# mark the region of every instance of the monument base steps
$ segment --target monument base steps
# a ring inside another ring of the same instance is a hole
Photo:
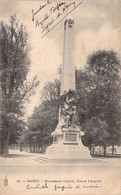
[[[66,143],[62,143],[54,144],[54,143],[49,147],[47,148],[46,153],[46,157],[49,159],[57,158],[60,159],[64,158],[67,159],[86,158],[93,158],[90,155],[90,151],[84,146],[80,143],[81,144],[75,143],[70,143],[64,142]]]
[[[80,140],[80,143],[76,145],[72,145],[69,143],[62,143],[54,144],[54,143],[50,146],[47,149],[46,153],[42,156],[37,157],[33,160],[43,163],[52,165],[54,163],[58,163],[58,165],[65,164],[77,163],[78,165],[81,164],[92,164],[93,166],[93,163],[102,163],[101,160],[96,159],[91,156],[90,153],[89,149],[82,144]]]

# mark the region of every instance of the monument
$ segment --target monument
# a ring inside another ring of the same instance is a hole
[[[64,25],[64,37],[63,58],[62,74],[61,79],[61,90],[59,102],[59,115],[58,124],[54,132],[52,132],[53,140],[53,141],[52,145],[47,148],[46,155],[49,158],[55,158],[53,159],[60,158],[74,159],[87,158],[91,158],[90,153],[90,152],[87,147],[84,146],[81,141],[81,134],[82,134],[80,126],[78,119],[77,108],[76,103],[77,105],[77,98],[75,84],[75,69],[74,42],[74,21],[70,19],[66,19]]]

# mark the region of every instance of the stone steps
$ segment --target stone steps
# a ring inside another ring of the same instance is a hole
[[[44,157],[37,157],[34,159],[32,159],[41,163],[92,163],[103,162],[101,160],[95,159],[91,158],[93,159],[83,158],[55,158],[51,159],[53,158],[49,159]]]
[[[47,161],[48,159],[45,157],[37,157],[33,159],[33,160],[43,163]]]

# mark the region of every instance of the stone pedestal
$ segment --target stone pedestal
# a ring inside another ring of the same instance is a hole
[[[65,128],[61,131],[58,129],[52,133],[53,139],[53,144],[47,148],[46,153],[46,157],[50,159],[68,159],[72,160],[84,159],[89,159],[91,158],[89,149],[82,144],[81,139],[81,134],[80,129],[71,129],[69,130]]]

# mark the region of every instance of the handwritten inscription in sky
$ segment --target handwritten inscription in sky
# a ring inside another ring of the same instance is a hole
[[[42,2],[39,7],[32,9],[32,20],[34,23],[36,27],[36,28],[40,28],[41,37],[43,38],[43,37],[65,18],[75,9],[80,5],[83,1],[79,3],[73,2],[58,2],[52,1],[54,2],[49,1]]]

